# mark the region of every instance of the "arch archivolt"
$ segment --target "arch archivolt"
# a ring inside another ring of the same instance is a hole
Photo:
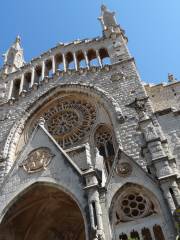
[[[8,201],[1,212],[0,221],[0,229],[2,233],[7,228],[9,229],[5,231],[10,233],[10,229],[16,229],[16,222],[18,229],[20,227],[22,231],[23,239],[31,239],[32,231],[36,229],[36,224],[38,228],[37,234],[42,233],[42,235],[38,236],[34,239],[40,239],[46,234],[53,229],[53,233],[57,232],[59,237],[64,237],[63,234],[67,233],[71,230],[76,232],[73,228],[76,224],[81,226],[81,229],[79,229],[79,235],[78,240],[83,240],[88,239],[88,230],[87,217],[85,210],[85,205],[82,200],[78,199],[74,194],[57,183],[47,180],[39,179],[39,181],[31,182],[23,185],[23,188],[17,191],[9,197]],[[57,225],[53,221],[52,214],[55,214],[53,218],[65,219],[61,224]],[[13,240],[21,239],[17,232],[15,231]],[[59,214],[63,214],[63,217],[58,218]],[[46,222],[44,222],[44,218],[48,218]],[[33,222],[31,221],[32,216],[34,218]],[[70,226],[72,229],[67,230]],[[34,217],[30,213],[34,213]],[[22,218],[24,219],[22,223]],[[71,213],[67,211],[71,211]],[[69,239],[71,239],[69,235]]]
[[[80,197],[75,195],[75,193],[74,193],[60,184],[59,181],[55,181],[55,180],[51,178],[40,177],[37,179],[32,179],[27,182],[28,183],[23,183],[23,185],[22,186],[18,186],[17,189],[15,187],[15,191],[11,193],[2,206],[0,219],[0,223],[1,223],[3,218],[7,212],[8,210],[18,199],[20,197],[25,193],[33,186],[37,184],[42,185],[48,186],[56,188],[70,196],[76,203],[80,209],[85,219],[84,210],[84,209],[86,206],[82,199],[80,199]]]
[[[97,113],[97,115],[102,115],[98,112],[100,107],[97,107],[97,102],[106,114],[106,120],[108,119],[109,123],[114,130],[115,134],[117,134],[118,120],[119,122],[123,121],[123,117],[120,108],[118,104],[109,94],[102,90],[96,87],[90,85],[80,84],[73,84],[63,84],[59,86],[52,89],[43,95],[35,102],[29,107],[21,118],[21,119],[16,122],[10,132],[6,141],[3,153],[3,157],[7,160],[6,169],[5,171],[8,172],[11,167],[14,160],[17,149],[17,146],[20,140],[23,132],[27,137],[26,133],[28,128],[34,119],[41,111],[41,109],[44,109],[43,106],[47,106],[51,103],[55,102],[56,98],[60,100],[74,94],[74,96],[79,96],[78,102],[81,98],[84,100],[90,101],[92,104],[92,109],[94,104],[94,109]],[[69,122],[77,120],[77,115],[78,115],[77,111],[72,112],[70,108],[66,117]],[[116,135],[117,142],[120,142],[119,136]],[[62,121],[62,119],[57,119],[57,121]],[[72,119],[74,116],[74,120]]]

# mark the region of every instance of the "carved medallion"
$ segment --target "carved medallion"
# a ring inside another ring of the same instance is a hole
[[[35,150],[30,153],[29,153],[28,157],[24,160],[20,166],[21,168],[22,166],[24,170],[29,173],[32,173],[40,171],[46,168],[49,164],[52,159],[53,155],[49,148],[43,147],[42,147]]]
[[[126,177],[130,175],[132,172],[132,167],[129,163],[125,162],[121,162],[120,164],[119,162],[116,168],[116,171],[118,175],[122,177]]]

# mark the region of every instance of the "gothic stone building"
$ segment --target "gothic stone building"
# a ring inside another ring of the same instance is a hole
[[[127,38],[124,31],[117,23],[113,12],[102,6],[100,21],[103,31],[102,37],[91,39],[78,40],[67,44],[61,43],[29,62],[25,64],[19,36],[4,56],[4,64],[0,72],[0,223],[0,240],[120,240],[134,239],[143,240],[174,240],[176,236],[175,221],[174,215],[178,211],[180,204],[180,174],[180,83],[173,76],[169,74],[169,83],[165,85],[161,84],[154,86],[148,85],[144,86],[137,71],[134,59],[130,54],[127,48]]]

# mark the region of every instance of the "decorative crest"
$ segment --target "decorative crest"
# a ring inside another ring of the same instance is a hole
[[[127,176],[131,175],[132,171],[132,166],[127,162],[119,162],[117,166],[116,167],[116,172],[119,176],[123,177],[127,177]]]
[[[29,173],[32,173],[40,171],[44,169],[48,166],[54,155],[51,153],[50,149],[45,147],[40,147],[42,148],[35,149],[34,151],[30,152],[27,158],[22,163],[20,166],[21,168],[22,166],[24,170]]]

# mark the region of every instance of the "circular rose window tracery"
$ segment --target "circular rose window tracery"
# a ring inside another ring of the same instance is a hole
[[[63,98],[58,100],[41,115],[45,120],[45,125],[50,133],[60,145],[61,147],[65,148],[69,147],[78,142],[88,134],[90,130],[96,119],[96,110],[95,106],[86,99],[82,99],[70,97]]]
[[[145,192],[141,191],[139,190],[141,189],[133,189],[127,192],[125,192],[119,196],[117,202],[116,219],[116,223],[121,222],[133,221],[133,220],[146,217],[151,215],[155,213],[156,212],[155,207],[153,203],[146,194]]]

